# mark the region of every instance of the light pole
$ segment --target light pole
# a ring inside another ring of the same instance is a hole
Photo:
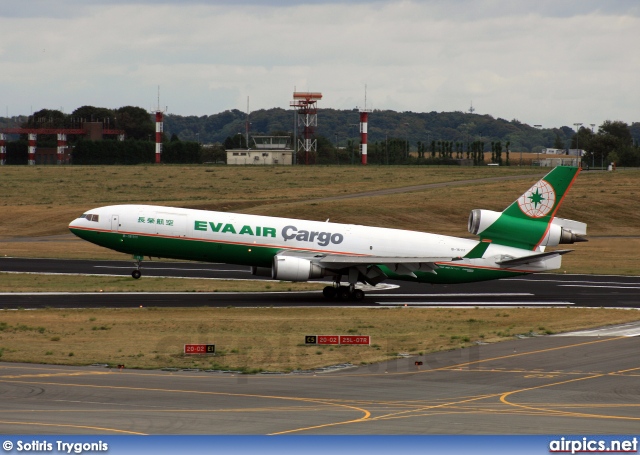
[[[540,158],[539,156],[540,152],[538,148],[537,156],[538,160],[538,166],[541,167]],[[538,124],[533,126],[539,130],[541,130],[542,126],[543,125]],[[522,150],[521,152],[521,162],[522,160]]]
[[[595,155],[592,151],[592,167],[595,167]],[[595,124],[590,124],[592,132],[592,136],[594,134],[594,130]]]
[[[578,144],[579,136],[579,129],[581,125],[582,127],[582,123],[575,123],[573,124],[576,128],[576,153],[579,153],[579,148]]]
[[[572,124],[576,127],[576,149],[579,149],[578,144],[579,135],[578,137],[579,130],[579,127],[582,126],[582,123],[576,123]]]

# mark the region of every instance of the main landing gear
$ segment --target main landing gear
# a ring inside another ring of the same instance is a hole
[[[326,286],[323,290],[323,296],[328,299],[347,300],[353,300],[360,301],[364,299],[365,295],[364,291],[355,288],[355,284],[351,284],[348,286],[341,286],[338,281],[332,286]]]

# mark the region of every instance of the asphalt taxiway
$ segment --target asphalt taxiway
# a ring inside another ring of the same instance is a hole
[[[237,375],[229,373],[193,371],[136,371],[109,369],[102,367],[66,367],[0,363],[0,428],[4,434],[402,434],[636,434],[640,420],[640,360],[637,354],[640,347],[640,338],[631,336],[598,336],[553,336],[530,338],[417,357],[403,358],[379,364],[330,371],[275,375]],[[640,334],[640,326],[627,326],[628,333]]]

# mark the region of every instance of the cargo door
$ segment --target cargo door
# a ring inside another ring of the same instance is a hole
[[[187,233],[187,216],[184,214],[180,214],[168,212],[157,212],[155,215],[155,234],[173,237],[185,237]]]
[[[116,232],[118,232],[120,227],[119,215],[112,215],[111,220],[111,231]]]

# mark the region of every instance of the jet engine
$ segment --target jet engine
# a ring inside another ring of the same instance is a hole
[[[540,232],[539,237],[543,239],[538,246],[556,246],[560,244],[570,244],[587,241],[582,235],[586,235],[587,224],[581,222],[555,217],[548,226],[546,221],[528,220],[509,216],[503,213],[487,210],[473,209],[470,214],[468,224],[468,229],[471,234],[481,235],[501,217],[507,217],[510,222],[501,224],[502,228],[494,226],[491,231],[491,240],[496,241],[517,239],[527,233]],[[544,223],[542,226],[536,223]]]
[[[571,220],[567,220],[559,218],[554,218],[540,246],[556,246],[560,244],[571,244],[579,242],[584,242],[589,241],[581,235],[586,234],[586,224]],[[572,223],[584,226],[584,229],[574,226]]]
[[[281,256],[275,255],[272,268],[272,278],[274,279],[286,281],[306,281],[313,278],[320,278],[326,275],[326,270],[318,265],[305,258],[290,256]]]
[[[475,209],[471,211],[468,222],[468,231],[472,234],[479,235],[495,222],[502,214],[498,212],[486,210]]]

